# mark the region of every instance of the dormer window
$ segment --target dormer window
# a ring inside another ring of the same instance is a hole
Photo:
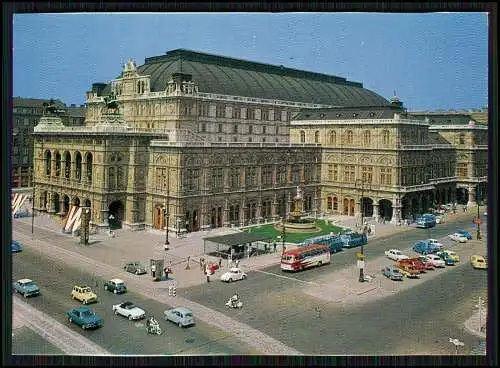
[[[323,114],[322,112],[320,115],[320,118],[324,118],[325,116],[324,112]]]
[[[336,116],[337,117],[341,117],[342,114],[341,113],[337,113]]]
[[[375,113],[374,112],[370,112],[370,115],[369,113],[370,117],[374,117]]]
[[[354,118],[358,116],[358,114],[357,113],[353,113],[352,115]]]

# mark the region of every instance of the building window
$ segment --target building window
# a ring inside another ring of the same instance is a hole
[[[300,143],[305,143],[305,131],[300,131]]]
[[[464,145],[465,143],[465,136],[464,134],[460,134],[459,137],[459,143],[460,145]]]
[[[233,116],[233,107],[231,106],[226,106],[225,111],[225,117],[228,118],[232,118]]]
[[[268,186],[272,185],[272,173],[273,171],[271,166],[264,166],[262,169],[262,182],[263,186]]]
[[[230,175],[230,184],[231,188],[235,188],[236,189],[240,187],[240,168],[231,168]]]
[[[365,130],[363,134],[363,141],[365,146],[369,146],[371,143],[370,131],[369,130]]]
[[[167,168],[156,168],[156,191],[162,192],[166,192],[167,190]]]
[[[372,183],[373,175],[373,168],[371,167],[366,166],[362,166],[362,182],[371,183]]]
[[[212,189],[221,188],[222,188],[223,184],[223,172],[222,168],[213,168],[212,171]]]
[[[328,165],[327,170],[327,181],[332,182],[333,180],[333,165]]]
[[[254,133],[253,132],[253,126],[251,125],[249,125],[248,132],[250,134]]]
[[[262,129],[262,134],[266,134],[266,126],[263,126]]]
[[[328,144],[333,145],[335,145],[336,141],[336,135],[335,131],[329,131],[328,136]]]
[[[223,105],[218,104],[217,106],[216,104],[216,117],[219,118],[223,118],[224,116],[224,114],[225,110]]]
[[[282,165],[280,165],[278,171],[278,182],[281,184],[285,184],[287,181],[287,167]]]
[[[211,117],[215,118],[217,114],[217,106],[215,105],[210,105],[209,108],[209,117]]]
[[[391,185],[392,183],[392,168],[386,168],[382,167],[381,169],[380,167],[380,184],[383,185]]]
[[[268,120],[268,111],[266,110],[262,110],[262,120]]]
[[[275,111],[271,109],[270,111],[269,109],[269,119],[270,121],[274,121],[276,120]]]
[[[206,123],[201,123],[200,126],[200,132],[205,133],[206,131]]]
[[[237,137],[233,137],[233,142],[237,142]]]
[[[382,133],[382,144],[385,145],[389,145],[389,132],[388,130],[384,130]]]
[[[468,177],[468,167],[467,163],[459,163],[457,167],[457,173],[458,177],[463,178]]]
[[[332,210],[333,208],[333,198],[330,196],[328,196],[327,199],[327,210]]]
[[[236,124],[234,124],[233,129],[233,133],[237,134],[238,132],[238,125]]]
[[[234,107],[232,113],[232,118],[239,119],[241,116],[241,109],[237,107]]]
[[[222,124],[218,124],[218,132],[221,133],[223,132],[223,125]]]
[[[315,131],[315,135],[314,139],[315,143],[319,143],[319,139],[320,133],[319,131]]]
[[[261,109],[255,109],[255,114],[254,119],[257,120],[261,120]]]
[[[287,120],[287,111],[281,111],[281,120],[282,122],[286,122]]]
[[[185,174],[183,183],[184,187],[185,190],[190,191],[194,191],[199,189],[199,169],[188,169]]]
[[[256,177],[256,168],[254,167],[247,167],[245,171],[245,182],[247,187],[253,187],[257,185]]]
[[[343,181],[347,183],[354,183],[355,181],[355,166],[353,165],[344,165],[344,179]]]
[[[345,144],[353,144],[353,132],[351,130],[347,130],[349,131],[346,131],[345,136]]]
[[[299,184],[300,178],[300,169],[299,165],[293,165],[292,170],[292,183],[295,185]]]

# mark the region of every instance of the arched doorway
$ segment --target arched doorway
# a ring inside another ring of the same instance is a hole
[[[60,212],[60,198],[58,193],[53,193],[52,197],[53,203],[53,207],[55,210],[56,214]]]
[[[68,213],[70,206],[70,201],[69,196],[65,195],[63,197],[63,206],[62,215],[66,215]]]
[[[458,204],[465,205],[468,203],[469,195],[469,191],[465,188],[457,188],[456,191],[456,200]]]
[[[348,215],[349,213],[349,201],[346,197],[343,202],[343,215]]]
[[[360,201],[361,211],[363,215],[363,217],[372,217],[373,215],[373,200],[370,198],[366,197],[362,197]]]
[[[383,199],[379,201],[379,216],[389,222],[392,218],[393,213],[392,202],[386,199]]]
[[[351,199],[349,203],[350,204],[349,209],[349,214],[350,216],[354,216],[355,212],[355,200],[353,199]]]
[[[211,224],[212,228],[221,227],[222,227],[222,207],[218,206],[220,207],[213,207],[211,211]]]
[[[427,213],[429,210],[431,202],[429,200],[429,194],[425,193],[423,194],[422,195],[422,213]]]
[[[75,206],[80,206],[80,199],[78,197],[74,197],[72,201],[71,202],[72,205]]]
[[[191,225],[192,231],[198,231],[199,229],[198,217],[198,213],[197,210],[193,210],[192,215],[191,221]]]
[[[411,212],[411,200],[410,202],[406,196],[402,198],[401,203],[402,204],[401,213],[402,219],[407,220],[405,219],[411,220],[410,216]]]
[[[161,204],[156,204],[154,209],[153,212],[153,227],[154,229],[163,230],[165,226],[165,210],[163,205]]]
[[[110,230],[119,229],[122,227],[122,223],[124,214],[124,207],[122,202],[118,200],[119,201],[114,201],[109,205],[108,214],[108,219]]]

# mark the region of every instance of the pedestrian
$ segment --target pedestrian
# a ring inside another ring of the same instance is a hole
[[[169,270],[166,266],[164,269],[164,271],[166,279],[168,279]]]
[[[208,284],[210,281],[210,276],[208,272],[206,274],[206,278]]]
[[[276,251],[277,245],[275,240],[273,243],[273,252],[276,253]]]
[[[222,266],[222,259],[220,256],[219,259],[218,264],[220,270]]]
[[[156,275],[156,265],[154,262],[151,266],[151,270],[152,276],[154,279]]]
[[[203,258],[200,258],[199,262],[200,268],[200,270],[203,270]]]
[[[265,254],[266,253],[268,253],[268,243],[264,243]]]
[[[317,317],[320,318],[321,318],[321,310],[320,306],[316,306],[315,308],[316,314],[317,312]]]
[[[235,265],[237,269],[239,265],[239,260],[238,259],[235,261]]]

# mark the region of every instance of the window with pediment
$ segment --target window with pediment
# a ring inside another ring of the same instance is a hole
[[[365,146],[367,146],[371,145],[371,139],[370,132],[369,130],[365,130],[363,133],[363,142]]]
[[[332,130],[328,132],[328,144],[333,145],[337,144],[336,143],[336,132]]]
[[[305,131],[300,131],[300,143],[305,143]]]

